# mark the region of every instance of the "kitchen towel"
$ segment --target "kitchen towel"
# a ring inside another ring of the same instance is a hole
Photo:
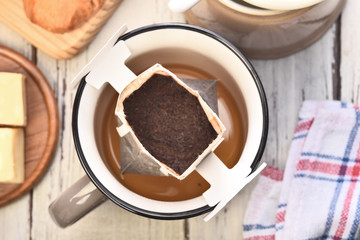
[[[261,175],[249,201],[243,225],[244,239],[248,240],[277,239],[281,240],[312,239],[332,239],[343,240],[360,239],[360,182],[360,111],[358,106],[336,101],[305,101],[302,106],[299,115],[299,121],[294,134],[288,156],[286,166],[284,171],[269,167]]]

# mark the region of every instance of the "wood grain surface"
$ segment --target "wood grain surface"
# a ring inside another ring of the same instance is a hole
[[[57,105],[52,91],[46,79],[33,63],[18,53],[8,48],[0,46],[0,71],[5,72],[16,72],[25,75],[26,91],[27,125],[25,128],[25,181],[21,184],[0,184],[0,206],[4,205],[19,197],[31,189],[34,185],[43,175],[47,169],[52,159],[53,154],[55,150],[58,137],[59,123]]]
[[[122,0],[105,0],[101,8],[84,24],[80,27],[72,31],[67,32],[63,34],[58,34],[50,32],[31,22],[27,17],[24,10],[23,0],[12,0],[10,1],[0,1],[0,21],[4,23],[39,49],[51,56],[58,59],[67,59],[73,57],[84,49],[96,35],[106,21],[111,15],[117,7]]]
[[[6,26],[0,23],[0,43],[17,50],[34,62],[47,78],[55,94],[58,104],[60,120],[59,144],[52,163],[46,174],[33,190],[24,196],[0,209],[0,239],[56,239],[77,239],[81,240],[96,239],[149,239],[166,240],[170,239],[207,240],[242,239],[242,223],[248,200],[255,181],[245,188],[210,222],[205,223],[202,216],[186,220],[166,221],[149,219],[132,214],[107,201],[78,222],[65,229],[61,229],[53,223],[47,211],[47,206],[64,190],[84,174],[74,149],[71,132],[71,119],[72,101],[75,91],[71,86],[71,79],[96,53],[106,41],[125,22],[130,29],[160,22],[185,22],[183,15],[171,13],[167,7],[168,0],[124,0],[102,29],[98,36],[82,53],[70,60],[55,60],[32,46]],[[342,15],[326,34],[314,44],[298,53],[285,58],[273,60],[251,60],[263,83],[268,98],[270,121],[269,136],[263,160],[270,165],[284,169],[292,137],[298,117],[298,110],[304,100],[314,100],[336,99],[360,104],[360,43],[360,29],[356,27],[360,5],[360,1],[348,0]]]

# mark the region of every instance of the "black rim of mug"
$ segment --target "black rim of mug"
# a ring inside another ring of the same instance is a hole
[[[208,212],[214,208],[207,205],[206,206],[188,211],[171,213],[167,213],[155,212],[139,208],[128,203],[120,199],[107,189],[98,179],[90,168],[87,162],[81,146],[78,131],[78,115],[81,98],[86,85],[85,76],[81,80],[75,96],[72,115],[72,125],[74,144],[80,161],[85,171],[90,179],[97,188],[114,203],[131,212],[139,215],[151,218],[167,220],[174,220],[194,217]],[[222,37],[206,29],[196,26],[180,23],[163,23],[161,24],[156,24],[142,27],[131,31],[121,36],[117,41],[128,39],[142,33],[150,31],[166,29],[180,29],[194,31],[210,37],[221,43],[228,48],[240,59],[250,72],[257,87],[262,104],[263,116],[263,130],[261,140],[258,151],[251,166],[253,172],[260,161],[265,148],[268,132],[269,119],[267,102],[265,92],[258,76],[255,70],[251,64],[239,50],[229,42]]]

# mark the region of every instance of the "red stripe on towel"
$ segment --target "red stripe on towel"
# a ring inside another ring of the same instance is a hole
[[[298,124],[295,130],[295,134],[302,131],[309,130],[314,120],[314,118],[313,118],[309,120]]]
[[[285,210],[278,212],[276,216],[276,224],[283,222],[284,222],[285,218],[286,210]]]
[[[275,235],[263,235],[261,236],[256,236],[243,239],[245,240],[273,240],[275,239]]]
[[[338,176],[339,174],[340,168],[343,166],[340,164],[330,163],[326,163],[318,161],[312,161],[308,159],[303,159],[298,162],[296,169],[298,171],[306,171],[319,172]],[[347,166],[344,176],[354,176],[354,173],[359,172],[359,166],[355,162],[355,166]]]
[[[267,166],[262,172],[261,174],[264,176],[276,181],[282,181],[283,179],[284,171],[282,171],[277,168],[271,167],[272,166]]]

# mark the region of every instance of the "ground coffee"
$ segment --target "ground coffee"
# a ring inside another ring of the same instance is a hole
[[[154,74],[151,78],[144,83],[140,88],[132,93],[128,98],[124,100],[124,111],[126,119],[132,128],[135,134],[146,150],[157,159],[171,168],[180,175],[189,167],[217,136],[216,132],[209,121],[197,98],[180,85],[170,76],[166,76],[158,74]]]

